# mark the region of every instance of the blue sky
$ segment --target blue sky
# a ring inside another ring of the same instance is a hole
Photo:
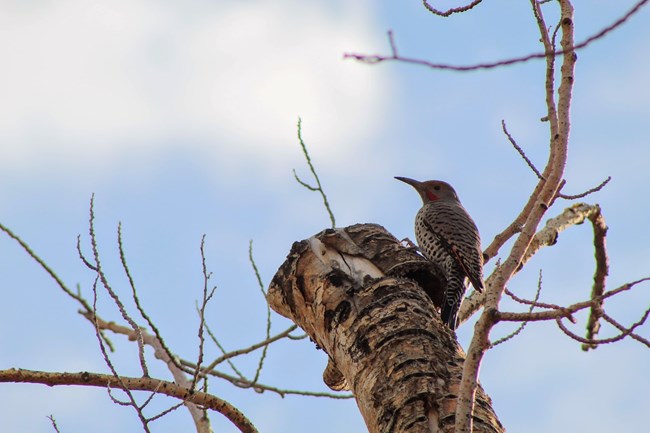
[[[207,257],[218,292],[207,312],[208,322],[228,349],[247,346],[263,337],[265,308],[247,259],[249,239],[266,285],[296,240],[307,238],[330,224],[317,196],[296,185],[291,170],[309,178],[296,138],[296,118],[303,117],[303,133],[340,226],[361,222],[380,223],[399,238],[410,236],[420,198],[392,176],[444,179],[452,183],[477,223],[486,244],[518,214],[536,180],[501,133],[501,119],[538,167],[544,166],[548,142],[543,99],[543,61],[489,71],[458,74],[395,64],[369,66],[342,59],[344,52],[387,53],[386,29],[393,29],[401,54],[463,65],[539,51],[537,30],[527,2],[488,1],[469,14],[447,19],[431,17],[418,2],[186,1],[0,1],[0,6],[0,220],[27,241],[72,288],[77,284],[89,299],[93,275],[81,265],[74,246],[80,233],[87,251],[89,197],[95,193],[96,228],[104,261],[118,291],[128,289],[117,263],[116,226],[121,220],[126,250],[142,301],[175,352],[188,359],[196,357],[196,301],[201,295],[200,239],[205,233]],[[572,112],[573,116],[566,193],[579,193],[613,176],[606,189],[585,199],[601,205],[609,227],[610,287],[650,275],[648,213],[650,110],[649,10],[643,10],[623,27],[579,53]],[[487,353],[480,377],[508,431],[634,431],[646,420],[649,350],[629,340],[585,354],[551,324],[531,324],[522,336]],[[91,326],[77,314],[77,308],[9,238],[0,236],[0,367],[56,371],[106,371]],[[139,425],[133,411],[113,405],[104,390],[0,384],[0,425],[5,432],[52,432],[47,415],[53,414],[64,432],[131,430]],[[245,392],[215,379],[210,390],[241,408],[263,432],[364,431],[354,402]],[[508,286],[522,296],[532,297],[540,267],[543,271],[543,301],[563,304],[587,298],[594,267],[591,229],[586,223],[562,234],[557,245],[541,252]],[[327,358],[307,341],[280,343],[271,347],[261,381],[274,386],[325,391],[320,377]],[[576,41],[582,40],[620,16],[635,2],[576,1]],[[649,305],[647,285],[605,304],[611,314],[630,325]],[[138,375],[135,348],[117,335],[115,361],[123,374]],[[181,409],[153,427],[160,433],[192,429],[188,414]],[[120,317],[103,295],[100,312],[108,320]],[[212,415],[215,431],[235,431],[217,414]],[[458,338],[466,348],[473,325],[461,327]],[[290,323],[274,314],[273,331],[284,330]],[[239,366],[250,374],[255,370],[253,360],[242,360]],[[548,215],[555,216],[569,203],[558,202]],[[170,377],[153,359],[149,365],[163,377]],[[496,327],[493,337],[508,334],[509,326]],[[574,329],[582,334],[585,315]],[[547,4],[550,25],[554,5]],[[219,353],[209,346],[208,357]]]

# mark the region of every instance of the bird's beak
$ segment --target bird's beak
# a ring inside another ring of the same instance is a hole
[[[410,185],[417,191],[421,198],[423,202],[423,203],[427,203],[428,199],[426,193],[423,183],[410,178],[396,176],[395,179],[399,180],[406,183]]]
[[[421,182],[409,178],[396,176],[395,179],[399,180],[408,184],[415,188],[418,192],[421,191]]]

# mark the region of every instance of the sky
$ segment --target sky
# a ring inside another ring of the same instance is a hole
[[[95,228],[103,263],[116,290],[126,295],[129,287],[120,269],[115,230],[121,221],[125,252],[143,304],[174,351],[187,360],[197,358],[197,317],[194,306],[202,291],[200,244],[204,234],[206,258],[217,293],[207,309],[207,322],[227,349],[246,347],[264,337],[266,307],[247,257],[250,240],[263,283],[267,286],[293,244],[330,226],[319,197],[296,184],[291,170],[310,180],[296,136],[297,118],[340,228],[360,222],[380,223],[398,238],[413,237],[413,220],[419,206],[417,194],[392,176],[450,181],[478,225],[485,246],[515,217],[537,181],[501,132],[502,119],[533,162],[543,168],[548,146],[543,87],[544,65],[542,60],[488,71],[454,73],[401,64],[366,65],[342,58],[345,53],[388,54],[387,30],[393,30],[400,54],[440,62],[466,64],[503,59],[540,51],[537,29],[527,2],[487,1],[469,13],[445,19],[431,16],[419,2],[360,1],[160,1],[0,0],[0,220],[31,246],[67,284],[92,299],[93,274],[80,262],[76,249],[77,235],[88,255],[89,202],[94,193]],[[566,193],[577,194],[612,176],[608,187],[582,200],[600,204],[609,227],[610,288],[650,275],[650,232],[647,227],[650,147],[650,106],[649,11],[647,6],[621,27],[577,54]],[[481,368],[481,381],[507,431],[636,431],[647,421],[650,351],[631,339],[586,353],[550,323],[530,324],[520,336],[488,352]],[[0,236],[0,368],[107,372],[92,327],[77,312],[78,308],[8,236]],[[104,389],[0,384],[0,426],[3,432],[53,432],[48,415],[53,415],[63,433],[137,431],[139,423],[133,411],[113,404]],[[353,401],[254,393],[213,378],[210,390],[242,410],[262,432],[357,432],[366,429]],[[542,301],[566,305],[589,297],[594,268],[591,226],[585,223],[562,233],[557,244],[540,252],[509,284],[510,291],[531,298],[542,269]],[[327,358],[308,341],[283,341],[270,347],[260,381],[283,388],[328,391],[320,378]],[[584,40],[625,13],[635,1],[576,0],[576,41]],[[607,311],[626,325],[635,322],[650,303],[647,284],[606,303]],[[117,352],[111,356],[122,375],[139,375],[135,346],[114,335]],[[190,431],[194,426],[182,408],[152,426],[156,432]],[[100,292],[99,314],[107,320],[120,320],[114,305]],[[215,432],[237,431],[217,413],[210,416]],[[460,343],[467,348],[473,327],[470,321],[457,331]],[[250,376],[255,370],[256,356],[236,361],[239,368]],[[283,331],[291,322],[273,313],[273,333]],[[171,377],[153,358],[149,367],[161,378]],[[543,7],[550,25],[557,16],[551,2]],[[556,216],[570,202],[558,201],[547,216]],[[491,335],[496,339],[513,329],[499,324]],[[579,313],[575,331],[582,335],[586,316]],[[208,344],[206,357],[218,357],[218,349]],[[505,300],[503,310],[516,311],[520,308]],[[638,330],[648,338],[650,325]]]

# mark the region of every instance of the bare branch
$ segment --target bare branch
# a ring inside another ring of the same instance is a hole
[[[0,223],[0,229],[19,244],[24,251],[37,263],[41,266],[41,267],[56,283],[68,296],[74,299],[81,304],[86,311],[92,311],[92,308],[85,299],[78,294],[73,292],[43,260],[30,248],[28,244],[15,234],[7,227]]]
[[[186,403],[184,402],[180,402],[161,412],[157,415],[150,417],[149,420],[151,422],[159,419],[163,417],[181,407]],[[156,393],[152,393],[151,396],[152,397],[156,395]]]
[[[204,326],[208,334],[212,340],[222,353],[225,357],[226,351],[225,349],[216,336],[211,330],[207,323]],[[230,365],[231,369],[238,375],[241,380],[246,381],[248,380],[244,374],[235,366],[231,359],[226,358],[226,362]],[[204,372],[211,370],[211,368],[204,368],[202,374],[204,376],[207,374]],[[193,370],[196,371],[196,368]]]
[[[547,115],[545,116],[549,124],[551,140],[551,151],[544,171],[541,175],[540,179],[520,213],[507,228],[495,237],[492,243],[488,246],[484,252],[485,262],[498,254],[499,249],[514,235],[521,232],[528,219],[536,207],[540,205],[538,200],[543,189],[547,184],[546,180],[555,166],[555,162],[556,152],[553,151],[553,144],[554,137],[559,137],[559,133],[555,95],[554,79],[555,73],[555,56],[547,56],[546,61],[545,88],[545,98],[547,106]],[[536,19],[541,37],[542,44],[547,52],[555,51],[555,32],[552,39],[549,36],[541,10],[535,0],[530,0],[533,7],[533,13]],[[560,27],[559,22],[556,31]]]
[[[152,392],[151,392],[148,398],[142,403],[140,407],[143,409],[153,400],[157,392],[157,390],[156,390]]]
[[[600,39],[623,24],[649,2],[650,0],[641,0],[636,4],[626,13],[610,25],[579,43],[567,48],[564,47],[559,50],[552,50],[491,62],[481,63],[469,65],[456,65],[441,63],[436,63],[420,59],[400,56],[364,55],[366,54],[348,53],[343,54],[345,59],[353,59],[368,64],[375,64],[385,62],[396,61],[402,63],[418,65],[438,70],[449,70],[461,72],[490,69],[521,63],[527,62],[531,60],[563,55],[583,49],[595,41]]]
[[[574,195],[568,195],[560,193],[557,194],[557,197],[565,199],[570,200],[581,198],[593,193],[599,191],[605,187],[611,180],[611,176],[609,176],[597,186],[590,189],[582,193]]]
[[[53,427],[56,433],[60,433],[60,431],[57,425],[56,420],[55,420],[53,415],[50,415],[46,417],[50,420]]]
[[[534,313],[528,312],[524,313],[506,312],[500,312],[496,313],[497,321],[515,321],[519,322],[528,321],[537,321],[556,320],[566,318],[575,323],[577,322],[573,319],[572,315],[578,311],[593,307],[594,303],[602,303],[606,299],[615,296],[636,286],[636,285],[646,281],[650,281],[650,277],[646,277],[620,286],[617,288],[606,292],[596,298],[581,302],[576,303],[566,307],[523,300],[523,302],[537,307],[548,308],[548,310]],[[644,323],[649,313],[646,311],[640,320],[631,327],[635,328]],[[629,330],[625,327],[613,325],[623,331]],[[599,315],[603,318],[608,317],[602,310]],[[582,339],[586,342],[596,340]]]
[[[391,50],[391,55],[395,57],[399,56],[398,55],[397,48],[394,38],[393,32],[392,30],[388,30],[387,35],[388,35],[389,43]]]
[[[141,409],[138,405],[132,392],[122,380],[109,357],[103,341],[99,326],[96,306],[97,302],[97,285],[100,278],[99,273],[95,280],[93,286],[93,302],[92,317],[96,334],[100,349],[104,359],[105,363],[109,368],[116,382],[128,397],[129,402],[124,404],[134,408],[145,432],[150,433],[148,426],[148,422]],[[90,221],[91,242],[93,242],[94,236],[93,222],[92,199],[91,200],[91,223]],[[113,402],[117,402],[117,400],[111,395],[109,382],[107,383],[108,391],[110,397]],[[99,272],[101,268],[98,263],[97,268]]]
[[[483,1],[481,0],[474,0],[469,4],[465,6],[454,8],[449,9],[445,11],[441,11],[435,8],[428,3],[427,0],[423,0],[423,4],[425,8],[435,15],[443,17],[447,17],[455,13],[460,13],[468,11]]]
[[[198,382],[204,355],[204,346],[205,340],[204,336],[205,318],[205,308],[210,299],[212,298],[216,289],[216,285],[209,292],[208,287],[209,281],[211,277],[211,272],[208,272],[206,263],[205,248],[205,235],[201,237],[200,250],[203,279],[203,296],[201,304],[197,309],[199,313],[199,324],[198,328],[199,346],[199,352],[195,371],[191,383],[190,389],[194,391]]]
[[[522,148],[518,145],[514,139],[508,131],[504,120],[502,120],[502,127],[503,131],[512,145],[517,151],[534,173],[535,173],[539,180],[544,180],[542,175],[535,166],[525,153]]]
[[[626,328],[621,325],[607,314],[603,312],[601,315],[603,319],[621,331],[625,331],[627,329],[633,330],[635,328],[645,323],[650,313],[650,308],[648,308],[639,320],[633,324],[630,328]],[[630,332],[629,335],[632,338],[640,342],[646,346],[650,348],[650,342],[648,339],[644,338],[633,332]]]
[[[526,305],[541,308],[559,310],[563,308],[559,306],[554,304],[542,303],[537,300],[528,300],[517,296],[509,290],[507,289],[503,292],[516,302]]]
[[[307,163],[316,183],[316,187],[310,185],[300,179],[294,168],[293,173],[296,181],[304,187],[312,191],[319,192],[323,200],[323,203],[329,216],[331,223],[331,227],[335,228],[335,218],[331,209],[326,195],[323,189],[319,178],[316,172],[302,137],[301,124],[301,120],[299,117],[297,125],[297,131],[299,142]]]
[[[576,55],[573,51],[573,8],[568,0],[560,0],[562,32],[561,47],[568,54],[564,55],[561,70],[561,84],[558,90],[558,98],[557,119],[552,115],[553,105],[547,102],[549,110],[549,120],[551,131],[557,131],[551,134],[549,159],[543,174],[545,181],[540,181],[530,199],[536,203],[531,208],[520,234],[516,239],[509,255],[500,267],[496,270],[494,283],[486,292],[485,307],[475,326],[475,331],[467,353],[467,358],[463,366],[463,374],[460,386],[455,421],[455,433],[471,433],[475,398],[478,387],[478,374],[483,356],[490,346],[489,334],[497,319],[498,306],[506,284],[519,268],[542,218],[555,196],[561,182],[566,162],[570,126],[569,115]],[[546,52],[551,52],[546,45],[549,38],[548,32],[536,0],[531,0]],[[549,75],[549,70],[554,69],[550,54],[547,58],[547,82]]]
[[[119,310],[122,317],[129,324],[136,334],[140,332],[137,324],[127,312],[125,307],[121,300],[110,284],[103,270],[101,265],[98,246],[94,228],[94,193],[91,197],[90,206],[89,229],[89,233],[94,262],[93,266],[96,270],[97,276]],[[143,353],[141,350],[141,367],[145,376],[148,376],[148,372]],[[96,285],[93,288],[95,302],[93,304],[93,312],[96,314],[95,304],[97,296]],[[109,362],[106,356],[105,357],[107,363]],[[116,372],[113,373],[117,376]]]
[[[609,269],[609,262],[606,247],[606,239],[607,227],[603,216],[598,207],[597,213],[590,215],[589,219],[592,223],[594,232],[594,239],[596,270],[594,276],[594,282],[591,297],[594,303],[591,310],[587,325],[587,330],[586,339],[593,340],[600,328],[599,319],[603,306],[603,300],[598,300],[604,292]],[[588,345],[583,345],[582,348],[585,351],[596,348],[596,346]]]
[[[494,347],[507,341],[511,339],[520,334],[529,322],[530,321],[523,321],[517,329],[510,334],[495,341],[491,343],[491,347]],[[534,299],[530,304],[530,307],[528,313],[532,313],[534,308],[538,301],[541,293],[542,285],[542,271],[540,268],[538,283],[536,293]]]
[[[596,213],[601,211],[597,205],[590,205],[583,203],[577,203],[565,209],[560,215],[547,220],[545,227],[537,232],[530,243],[515,272],[517,272],[541,249],[547,246],[551,246],[555,244],[561,232],[574,225],[579,225]],[[483,306],[486,301],[486,294],[494,283],[499,271],[500,266],[497,266],[492,274],[485,281],[487,290],[483,294],[475,292],[462,304],[459,314],[460,323],[464,322]],[[530,304],[518,298],[506,289],[506,293],[518,302]],[[542,304],[538,303],[534,306],[544,308],[555,308],[550,304]]]
[[[140,302],[136,292],[135,285],[125,258],[124,250],[122,241],[121,222],[118,225],[117,233],[119,254],[121,263],[132,290],[132,297],[138,310],[143,315],[144,311],[140,304]],[[138,346],[140,364],[145,376],[149,376],[144,353],[144,344],[141,330],[139,326],[136,326],[134,330],[136,334],[136,339]]]
[[[548,220],[543,229],[536,233],[521,261],[517,270],[521,269],[538,251],[544,247],[554,245],[559,237],[560,233],[572,226],[579,225],[596,213],[600,212],[599,205],[589,205],[585,203],[577,203],[565,209],[562,213],[555,217]]]
[[[133,299],[137,309],[141,316],[147,323],[153,332],[161,347],[166,353],[168,358],[172,363],[176,363],[176,358],[166,344],[159,330],[153,321],[143,308],[137,295],[135,284],[128,265],[122,238],[121,223],[118,223],[118,246],[121,264],[130,284]],[[181,367],[179,363],[175,366],[180,369]],[[141,332],[141,328],[138,327],[138,332]]]
[[[177,359],[173,358],[167,349],[163,347],[162,343],[156,335],[152,335],[143,330],[140,331],[145,344],[151,346],[154,350],[154,354],[156,358],[162,360],[167,366],[175,381],[178,385],[190,389],[190,383],[185,374]],[[95,329],[106,330],[119,334],[127,336],[130,340],[134,340],[136,336],[133,330],[129,327],[120,325],[114,322],[107,322],[92,313],[87,313],[80,311],[82,315],[95,324]],[[190,402],[184,402],[195,423],[198,432],[210,432],[209,423],[205,424],[207,419],[202,414],[201,410],[194,404]],[[193,370],[187,373],[192,374]]]
[[[579,342],[583,343],[583,347],[588,346],[590,347],[605,344],[607,344],[619,341],[632,334],[634,329],[645,322],[650,312],[650,308],[645,311],[645,312],[641,320],[629,328],[620,327],[621,333],[614,337],[602,339],[590,339],[581,337],[571,331],[562,323],[561,318],[557,318],[556,322],[559,328],[569,337]],[[649,348],[650,345],[646,344]]]
[[[90,261],[85,255],[82,250],[81,245],[81,235],[77,235],[77,240],[76,247],[78,254],[79,257],[82,262],[86,267],[95,272],[97,272],[97,268]]]
[[[251,388],[259,392],[270,391],[278,394],[282,396],[289,395],[298,395],[344,399],[352,398],[352,396],[347,394],[338,394],[296,390],[283,389],[259,383],[254,384],[242,376],[236,377],[214,370],[214,366],[223,361],[215,362],[209,366],[201,368],[201,376],[211,375],[225,380],[241,388]],[[181,386],[189,387],[190,383],[185,377],[182,370],[176,369],[175,364],[168,359],[166,353],[161,347],[157,338],[143,331],[143,337],[145,344],[151,345],[155,349],[156,357],[167,363],[168,367],[173,374],[177,383]],[[230,352],[225,354],[222,358],[229,358],[256,350],[264,345],[269,344],[282,338],[290,338],[290,333],[298,327],[294,325],[286,330],[270,338],[269,340],[261,342],[239,351]],[[119,334],[127,336],[130,339],[134,339],[134,332],[128,327],[119,325],[114,322],[107,322],[98,318],[97,323],[100,328]],[[186,372],[192,374],[197,368],[196,364],[185,360],[175,361],[187,368]],[[86,316],[91,320],[92,314]]]
[[[253,241],[250,239],[249,246],[249,262],[250,262],[257,280],[260,291],[265,302],[267,315],[266,319],[265,340],[266,341],[270,340],[271,324],[271,311],[270,307],[266,301],[266,293],[264,289],[264,285],[253,256]],[[256,383],[260,376],[267,353],[268,348],[268,344],[264,345],[252,383]]]
[[[217,358],[210,364],[204,368],[204,371],[209,371],[215,368],[219,364],[231,358],[241,355],[249,353],[263,347],[267,346],[272,343],[286,337],[290,337],[290,333],[297,329],[297,325],[293,325],[284,331],[272,337],[266,339],[258,343],[252,345],[246,348],[232,351],[226,353],[225,350],[223,355]]]
[[[112,375],[85,372],[71,373],[55,373],[17,369],[0,370],[0,382],[29,383],[41,383],[49,386],[68,385],[103,387],[111,387],[122,384],[131,390],[147,391],[156,392],[188,402],[211,409],[222,414],[242,432],[247,433],[256,433],[257,429],[245,416],[245,415],[230,403],[215,396],[198,391],[193,392],[187,388],[171,382],[145,377],[137,378],[120,376],[119,379]]]
[[[256,383],[244,378],[232,376],[216,370],[209,370],[203,369],[203,375],[211,375],[227,381],[240,388],[247,389],[252,389],[259,393],[262,393],[266,391],[273,392],[283,397],[287,395],[298,395],[318,397],[324,397],[336,399],[346,399],[353,398],[353,395],[345,394],[321,392],[317,392],[301,390],[284,389],[263,384],[258,382]],[[196,368],[196,364],[185,360],[181,360],[182,364],[192,371]]]

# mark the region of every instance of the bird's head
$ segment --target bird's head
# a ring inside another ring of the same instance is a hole
[[[447,201],[445,200],[459,201],[456,193],[452,186],[443,181],[437,180],[431,180],[423,182],[416,181],[416,180],[404,177],[395,177],[395,178],[412,186],[420,195],[424,204],[434,201],[440,200]]]

